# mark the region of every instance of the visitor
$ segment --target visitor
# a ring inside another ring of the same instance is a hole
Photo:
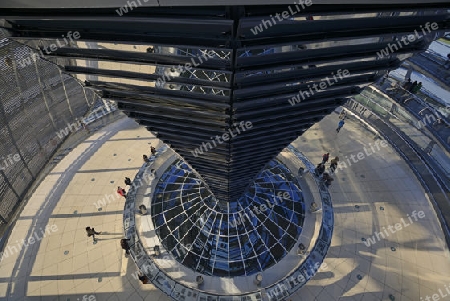
[[[130,247],[128,243],[129,239],[121,239],[120,242],[120,244],[123,250],[125,250],[125,254],[128,255],[130,255]]]
[[[314,202],[312,202],[310,206],[310,212],[312,213],[319,210],[319,209],[318,205]]]
[[[131,179],[127,177],[125,177],[125,181],[124,179],[125,185],[132,185]]]
[[[323,173],[322,179],[322,183],[323,181],[328,188],[330,186],[332,181],[334,180],[329,174],[325,172],[326,173]]]
[[[328,163],[329,157],[329,153],[325,153],[322,157],[322,162],[324,165],[327,161]]]
[[[154,157],[156,153],[156,149],[152,146],[150,147],[151,151],[151,153]]]
[[[304,167],[300,167],[298,171],[298,176],[301,177],[302,177],[305,172],[305,168]]]
[[[336,131],[338,134],[345,123],[345,121],[344,120],[340,120],[338,124],[338,129],[337,127]]]
[[[93,238],[93,242],[96,242],[95,235],[99,235],[103,232],[96,232],[94,228],[90,228],[89,226],[85,228],[87,233],[88,238],[89,237],[92,236]]]
[[[325,170],[325,165],[322,163],[320,163],[320,165],[319,163],[315,169],[315,175],[319,177],[320,176],[322,175]]]
[[[148,280],[149,280],[147,276],[142,273],[139,273],[138,278],[143,284],[148,284]]]
[[[149,162],[148,155],[147,157],[144,153],[143,158],[144,162],[147,163]]]
[[[126,197],[126,193],[125,189],[124,189],[119,186],[117,190],[117,193],[123,197],[127,198]]]
[[[339,161],[339,157],[336,156],[335,158],[330,161],[330,169],[333,174],[336,169]]]

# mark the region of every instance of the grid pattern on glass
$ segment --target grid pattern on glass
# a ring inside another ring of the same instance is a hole
[[[156,232],[165,248],[182,264],[198,272],[208,275],[231,277],[243,275],[251,275],[271,267],[283,258],[295,244],[302,230],[305,213],[305,207],[298,183],[287,167],[277,160],[272,160],[258,176],[243,196],[236,202],[223,202],[216,200],[185,162],[178,160],[167,169],[158,182],[152,202],[151,213]]]

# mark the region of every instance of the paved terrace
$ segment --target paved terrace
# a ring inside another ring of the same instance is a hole
[[[439,223],[425,192],[408,166],[389,145],[370,151],[378,137],[349,119],[339,134],[335,132],[338,119],[336,114],[332,114],[309,130],[292,144],[315,163],[319,163],[325,150],[347,162],[348,167],[337,172],[331,189],[335,218],[334,237],[325,262],[329,268],[319,273],[290,299],[297,301],[326,300],[394,300],[416,301],[445,291],[445,285],[450,286],[450,256]],[[0,262],[0,300],[82,300],[84,295],[99,300],[139,300],[164,301],[170,299],[152,285],[144,285],[130,275],[136,271],[133,261],[124,256],[124,251],[120,248],[119,239],[123,237],[123,198],[114,198],[99,210],[94,204],[109,194],[114,195],[118,185],[123,186],[124,176],[133,177],[142,165],[142,154],[149,153],[149,142],[158,147],[158,141],[145,129],[124,118],[98,131],[65,156],[36,190],[21,214],[10,236],[6,249],[16,246],[17,250]],[[367,247],[362,240],[401,222],[402,218],[408,225]],[[51,225],[58,227],[56,231],[49,231],[47,236],[20,250],[16,241],[29,238]],[[93,226],[98,231],[103,231],[95,245],[86,235],[85,226]],[[410,224],[407,216],[413,212],[423,211],[424,217]],[[360,152],[371,155],[348,162],[352,154],[354,159]]]

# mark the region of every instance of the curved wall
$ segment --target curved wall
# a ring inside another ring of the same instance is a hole
[[[93,92],[84,90],[76,80],[69,76],[61,73],[56,66],[34,55],[30,48],[2,37],[0,30],[0,180],[0,233],[2,233],[20,203],[23,199],[34,180],[38,177],[39,173],[65,139],[70,133],[79,129],[79,124],[76,119],[84,115],[96,98]]]

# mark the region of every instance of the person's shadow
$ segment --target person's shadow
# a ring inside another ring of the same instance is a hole
[[[96,240],[98,241],[107,240],[114,240],[116,239],[120,241],[120,239],[124,238],[121,236],[117,237],[105,238],[97,238],[96,236]]]

